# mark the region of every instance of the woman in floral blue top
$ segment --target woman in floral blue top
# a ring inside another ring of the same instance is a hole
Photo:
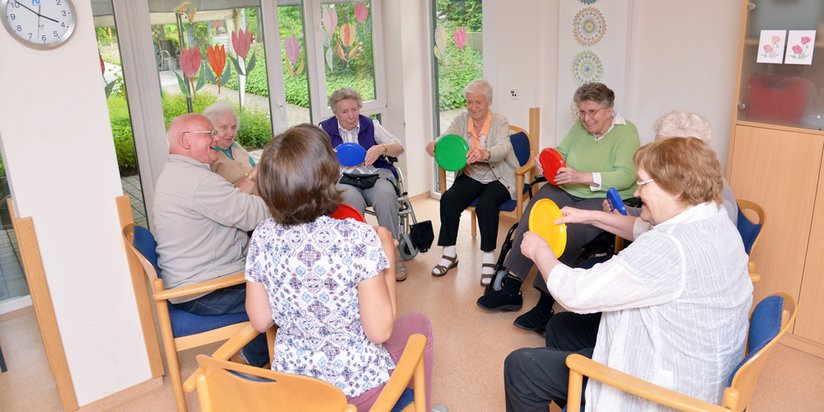
[[[250,242],[246,263],[247,297],[246,307],[252,325],[262,332],[274,323],[278,325],[272,369],[319,378],[339,387],[360,412],[368,410],[386,384],[410,334],[421,333],[428,337],[425,353],[427,400],[429,400],[433,342],[430,322],[424,315],[414,312],[396,317],[395,262],[395,242],[390,231],[350,219],[338,220],[325,216],[336,210],[341,198],[335,187],[339,174],[339,165],[325,132],[314,126],[306,124],[291,128],[268,143],[259,162],[258,188],[273,217],[257,225]]]

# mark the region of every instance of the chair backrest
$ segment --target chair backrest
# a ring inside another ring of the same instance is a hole
[[[737,228],[742,238],[746,253],[749,255],[763,228],[766,218],[763,208],[759,205],[753,202],[745,200],[737,200],[738,206],[738,211]],[[750,210],[758,217],[758,222],[753,222],[743,211]]]
[[[129,240],[127,244],[140,262],[150,283],[154,280],[159,278],[158,255],[156,250],[157,244],[155,239],[149,230],[141,226],[130,224],[123,228],[123,235]]]
[[[198,397],[202,411],[252,411],[279,410],[300,412],[305,411],[356,411],[355,407],[347,404],[347,398],[340,389],[326,382],[314,378],[269,370],[216,359],[201,354],[196,356],[202,372],[197,378]]]
[[[796,305],[794,299],[788,295],[782,293],[765,297],[755,308],[751,317],[747,345],[747,353],[743,360],[734,368],[724,393],[724,406],[737,411],[743,411],[749,406],[761,371],[766,363],[767,358],[779,340],[789,329],[795,319],[796,311]]]
[[[513,149],[520,166],[524,165],[528,162],[531,157],[531,149],[529,136],[527,135],[525,131],[519,131],[509,136],[510,137]]]

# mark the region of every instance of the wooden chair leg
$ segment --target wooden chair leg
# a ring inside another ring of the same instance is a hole
[[[470,213],[471,213],[471,236],[473,239],[476,238],[477,230],[477,219],[476,212],[473,208]]]
[[[169,371],[169,375],[176,401],[178,412],[187,412],[187,407],[180,370],[178,355],[175,353],[170,355],[167,351],[167,360]]]

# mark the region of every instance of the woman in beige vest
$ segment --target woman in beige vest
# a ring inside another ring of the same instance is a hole
[[[216,102],[205,109],[203,113],[212,123],[214,129],[218,131],[218,144],[214,149],[218,154],[218,159],[211,167],[213,171],[221,176],[245,193],[258,194],[255,181],[257,170],[255,161],[249,156],[248,152],[235,141],[239,124],[239,119],[232,106],[225,102]]]

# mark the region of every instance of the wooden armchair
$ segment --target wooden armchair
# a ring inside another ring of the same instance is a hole
[[[570,368],[567,412],[580,412],[583,376],[589,377],[590,381],[595,380],[628,393],[677,410],[686,411],[698,411],[741,412],[749,407],[761,371],[765,365],[768,357],[781,337],[787,332],[794,321],[796,313],[796,304],[791,296],[784,294],[776,294],[764,298],[756,307],[752,313],[746,350],[746,355],[738,366],[733,370],[723,394],[721,406],[715,405],[660,386],[608,367],[583,356],[575,354],[567,357],[566,364]]]
[[[193,375],[195,381],[201,408],[204,412],[215,411],[238,411],[285,410],[298,412],[321,411],[336,411],[355,412],[355,406],[347,404],[346,396],[336,387],[319,379],[224,361],[229,354],[235,353],[258,334],[251,325],[247,325],[221,346],[212,356],[198,355],[199,368]],[[410,337],[393,373],[370,410],[377,412],[387,412],[401,406],[405,412],[424,412],[426,408],[426,398],[423,354],[426,344],[426,337],[421,334],[415,334]],[[266,334],[274,336],[272,328]],[[412,382],[414,390],[406,388]]]
[[[756,203],[748,200],[737,200],[738,208],[738,213],[737,228],[742,238],[746,252],[749,256],[762,232],[766,221],[766,214],[762,207]],[[754,283],[760,281],[760,276],[755,270],[755,263],[751,258],[748,266],[751,278]],[[754,222],[753,218],[757,219]]]
[[[247,314],[230,314],[215,316],[201,316],[177,309],[170,303],[168,299],[202,294],[227,287],[245,283],[244,273],[239,273],[197,284],[165,289],[162,280],[158,275],[159,271],[157,264],[156,242],[152,234],[145,228],[132,224],[123,227],[123,235],[130,257],[138,260],[145,274],[144,278],[150,287],[156,308],[158,321],[166,356],[169,374],[176,399],[178,411],[186,411],[187,407],[181,377],[178,352],[192,348],[228,339],[249,324]]]
[[[529,131],[517,126],[510,125],[510,129],[513,148],[521,166],[515,171],[516,187],[521,189],[516,192],[516,199],[511,199],[503,203],[500,207],[500,213],[520,221],[524,208],[526,194],[529,189],[529,184],[534,178],[534,158],[538,149],[540,134],[540,108],[533,107],[529,109]],[[471,214],[471,234],[474,239],[477,233],[477,221],[475,209],[476,200],[467,209]],[[440,183],[440,192],[444,193],[446,189],[446,171],[439,167]]]

